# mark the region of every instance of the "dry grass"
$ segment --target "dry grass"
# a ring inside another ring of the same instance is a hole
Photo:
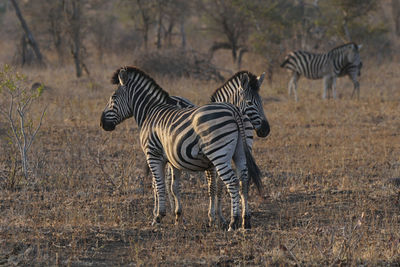
[[[207,193],[203,174],[186,174],[182,185],[185,225],[180,227],[174,226],[172,213],[168,214],[159,227],[150,226],[153,205],[150,179],[144,177],[143,167],[145,163],[138,141],[138,130],[133,120],[126,121],[113,132],[104,132],[99,126],[100,115],[113,89],[109,82],[110,75],[119,64],[111,64],[92,69],[92,78],[75,79],[72,67],[42,71],[32,69],[28,74],[33,80],[38,78],[51,88],[44,94],[42,102],[50,104],[42,130],[35,143],[33,168],[37,182],[36,186],[26,186],[22,179],[20,186],[11,190],[4,187],[13,153],[2,136],[0,160],[2,185],[0,197],[0,265],[127,265],[308,265],[400,265],[400,226],[399,191],[394,178],[400,178],[400,93],[398,89],[400,65],[392,64],[382,66],[377,73],[365,67],[361,82],[361,101],[350,100],[352,85],[344,79],[338,81],[340,99],[327,101],[320,100],[322,81],[301,80],[299,86],[299,103],[287,99],[286,86],[288,78],[285,74],[278,75],[272,86],[262,86],[266,113],[271,125],[271,135],[266,139],[257,139],[254,145],[255,157],[264,175],[265,197],[261,198],[254,193],[250,201],[253,214],[253,230],[229,232],[207,227]],[[173,94],[186,97],[198,104],[205,103],[218,84],[185,79],[175,81],[162,77],[154,77],[161,86]],[[226,196],[224,205],[226,216],[229,208]],[[4,122],[0,122],[0,133],[6,129]]]

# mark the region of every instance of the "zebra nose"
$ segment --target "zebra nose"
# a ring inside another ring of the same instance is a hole
[[[268,135],[270,132],[270,128],[269,123],[265,120],[263,120],[262,123],[261,127],[256,131],[258,137],[264,137],[268,136]]]
[[[105,131],[111,131],[115,129],[115,124],[111,122],[106,120],[105,118],[104,111],[101,116],[100,125]]]

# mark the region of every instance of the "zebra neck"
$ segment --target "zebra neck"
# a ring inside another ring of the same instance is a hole
[[[154,110],[162,105],[167,104],[169,97],[167,93],[161,89],[154,86],[148,86],[145,88],[141,88],[135,92],[132,96],[131,100],[131,104],[133,113],[133,117],[134,117],[139,127],[141,127],[148,116]]]
[[[347,56],[343,54],[340,50],[337,49],[332,51],[328,54],[332,61],[333,61],[335,69],[335,73],[338,74],[339,74],[342,69],[347,65],[350,63],[347,59]]]
[[[238,78],[230,81],[222,87],[216,90],[214,94],[213,94],[211,98],[211,102],[227,102],[232,104],[238,106],[240,99],[239,91],[238,87],[240,86],[240,78]]]

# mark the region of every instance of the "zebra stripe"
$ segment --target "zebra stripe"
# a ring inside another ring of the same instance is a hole
[[[285,60],[280,66],[289,70],[293,74],[288,85],[288,93],[290,97],[293,88],[295,98],[296,102],[298,100],[297,95],[297,81],[302,75],[309,79],[324,79],[324,85],[323,98],[326,98],[329,89],[333,89],[333,97],[336,98],[336,78],[348,75],[352,81],[354,86],[352,97],[356,91],[359,98],[359,85],[358,78],[362,65],[359,53],[359,51],[362,46],[354,43],[349,43],[337,47],[324,54],[317,54],[304,51],[295,51],[291,52],[286,56]]]
[[[184,109],[179,108],[174,100],[169,97],[168,93],[159,87],[151,77],[135,67],[125,67],[117,70],[113,76],[112,82],[119,85],[103,112],[101,118],[101,125],[104,130],[111,131],[115,129],[116,125],[128,118],[133,116],[140,129],[140,142],[153,178],[156,195],[154,213],[154,223],[159,223],[165,214],[165,186],[164,171],[167,161],[173,166],[174,177],[179,179],[172,181],[174,189],[179,187],[180,170],[187,170],[204,171],[214,168],[226,186],[231,197],[231,218],[229,229],[230,231],[238,226],[240,205],[239,198],[239,181],[247,184],[248,176],[261,186],[260,172],[246,143],[244,126],[240,110],[234,105],[227,103],[216,103]],[[235,163],[236,168],[241,175],[238,179],[233,170],[231,160]],[[243,215],[243,225],[247,225],[249,218]],[[247,198],[242,206],[244,211],[247,206]],[[179,217],[182,211],[176,209],[176,213]]]
[[[232,76],[224,85],[216,89],[210,98],[212,102],[228,102],[238,107],[246,116],[244,116],[246,135],[246,141],[250,149],[251,149],[253,141],[253,129],[256,130],[258,137],[266,137],[270,130],[269,124],[264,113],[261,96],[258,94],[265,75],[265,72],[259,77],[247,71],[241,71]],[[209,208],[209,220],[210,226],[214,224],[215,218],[215,209],[213,205],[215,204],[215,195],[217,195],[217,208],[219,220],[223,224],[225,224],[225,220],[222,214],[222,207],[221,203],[222,191],[222,187],[221,180],[216,180],[215,172],[206,171],[206,175],[209,188],[210,207]],[[172,96],[172,98],[177,101],[177,105],[183,108],[190,107],[194,107],[195,105],[187,99],[179,96]],[[172,195],[169,190],[171,187],[171,178],[172,171],[170,166],[167,170],[166,177],[167,191]],[[170,197],[170,204],[173,209],[174,207],[174,203]],[[246,228],[250,228],[249,224]],[[248,192],[241,192],[243,194]]]

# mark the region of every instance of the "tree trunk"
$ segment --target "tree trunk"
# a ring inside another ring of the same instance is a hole
[[[24,66],[26,62],[27,48],[26,36],[24,34],[21,39],[21,50],[22,48],[21,54],[22,52],[21,57],[22,55],[21,61],[21,65]]]
[[[80,0],[71,0],[71,10],[66,9],[66,13],[69,24],[69,32],[71,40],[70,41],[70,47],[72,55],[73,56],[76,70],[76,75],[78,78],[82,76],[82,66],[83,64],[81,58],[81,36],[80,32],[81,28],[81,5]]]
[[[13,5],[17,16],[20,21],[22,27],[28,40],[29,45],[31,45],[37,58],[40,65],[44,66],[43,58],[37,43],[36,42],[24,18],[23,17],[16,0],[10,0]]]
[[[175,25],[175,21],[171,19],[169,22],[168,28],[166,29],[164,37],[166,45],[168,46],[166,47],[171,47],[172,45],[172,32]]]
[[[347,21],[346,18],[343,22],[343,28],[346,38],[348,42],[351,42],[351,36],[347,25]]]
[[[150,20],[145,11],[140,0],[137,0],[137,3],[139,7],[141,14],[143,22],[143,38],[145,50],[147,50],[148,46],[148,35]]]
[[[59,65],[63,65],[64,61],[63,37],[62,34],[61,25],[62,21],[61,23],[60,17],[62,17],[63,13],[63,3],[61,2],[57,2],[55,6],[51,8],[48,19],[50,22],[50,29],[49,29],[53,44],[57,52],[58,59]]]
[[[184,20],[183,15],[180,21],[180,27],[181,41],[181,45],[183,50],[187,49],[186,48],[186,34],[184,24]]]
[[[243,55],[248,52],[248,49],[244,47],[239,50],[239,55],[237,63],[238,70],[240,70],[242,61]]]
[[[162,26],[162,7],[160,2],[159,1],[159,5],[158,9],[159,9],[157,28],[157,42],[156,40],[157,49],[160,49],[161,47],[161,42]]]
[[[398,37],[400,37],[400,0],[392,0],[392,7],[393,17],[395,25],[395,32]]]

